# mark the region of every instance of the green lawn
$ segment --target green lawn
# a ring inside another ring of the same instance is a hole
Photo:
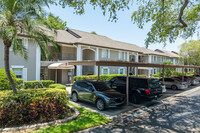
[[[77,131],[91,127],[99,125],[104,124],[111,122],[111,120],[97,113],[84,109],[85,108],[76,107],[80,113],[80,115],[77,119],[67,123],[60,125],[50,127],[46,128],[47,129],[33,131],[33,133],[64,133]]]

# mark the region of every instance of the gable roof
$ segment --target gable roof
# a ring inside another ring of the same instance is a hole
[[[158,49],[154,50],[161,53],[162,53],[169,57],[175,58],[179,58],[179,56],[177,52],[171,51],[173,52],[164,50]]]
[[[68,29],[64,30],[57,30],[57,33],[55,38],[57,42],[67,44],[81,44],[85,45],[94,46],[100,47],[113,49],[122,50],[128,51],[141,53],[144,54],[148,54],[164,56],[169,56],[162,53],[152,50],[132,44],[124,42],[113,40],[112,39],[105,36],[93,34],[86,32],[73,29]]]

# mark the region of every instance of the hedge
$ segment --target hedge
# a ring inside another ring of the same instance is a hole
[[[25,81],[24,84],[24,89],[35,88],[48,88],[49,86],[50,85],[54,83],[54,81],[50,80],[42,80],[40,81]]]
[[[74,77],[74,81],[86,79],[93,79],[97,80],[98,78],[98,76],[96,75],[85,75],[81,76],[76,76]],[[100,80],[105,81],[107,81],[113,78],[113,77],[120,76],[127,76],[124,74],[114,74],[110,75],[100,75]],[[148,77],[145,75],[138,75],[138,77]],[[133,76],[137,76],[135,75],[130,75]]]
[[[0,91],[0,127],[15,126],[32,123],[49,121],[57,119],[62,119],[66,117],[67,115],[71,114],[67,106],[67,103],[69,99],[68,97],[68,93],[66,90],[56,89],[47,89],[41,88],[43,89],[36,89],[18,90],[18,94],[13,95],[13,94],[12,90]]]
[[[19,78],[17,78],[16,81],[16,88],[19,89],[20,89],[24,88],[24,80]]]
[[[9,82],[6,74],[5,69],[0,69],[0,90],[11,90],[10,82]],[[16,76],[11,70],[10,72],[13,79],[14,83],[16,83]]]
[[[182,72],[176,71],[175,73],[174,71],[170,77],[178,76],[182,76]],[[152,75],[154,77],[158,78],[160,74],[160,77],[162,77],[162,73],[158,73],[160,72],[157,73]],[[184,72],[184,75],[188,75],[189,76],[194,75],[194,72]]]
[[[50,88],[63,89],[67,90],[66,89],[66,86],[61,84],[52,84],[48,87]]]

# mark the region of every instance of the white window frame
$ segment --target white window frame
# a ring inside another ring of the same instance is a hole
[[[102,67],[102,70],[101,74],[104,75],[110,75],[110,69],[107,67]],[[104,69],[107,69],[108,70],[108,74],[104,74]]]
[[[118,74],[120,74],[120,70],[123,69],[123,74],[125,74],[125,68],[121,67],[118,69]]]
[[[110,50],[108,49],[102,49],[101,52],[101,57],[104,58],[110,58]],[[103,53],[106,52],[108,53]],[[106,55],[106,56],[105,57],[105,55]]]
[[[118,54],[118,59],[121,60],[125,60],[125,52],[123,51],[119,51]],[[121,56],[122,56],[122,57],[121,58]]]
[[[22,69],[22,79],[25,81],[27,81],[27,68],[23,67],[25,66],[16,65],[12,65],[10,68],[10,70],[13,70],[13,68],[17,68]]]

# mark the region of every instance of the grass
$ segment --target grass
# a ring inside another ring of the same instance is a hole
[[[33,133],[64,133],[73,132],[85,129],[91,127],[99,125],[104,124],[111,122],[111,120],[97,113],[84,109],[85,108],[76,107],[77,108],[80,113],[80,115],[77,119],[64,124],[55,126],[49,127],[45,129],[33,131]],[[74,105],[71,106],[73,106],[75,107]]]

